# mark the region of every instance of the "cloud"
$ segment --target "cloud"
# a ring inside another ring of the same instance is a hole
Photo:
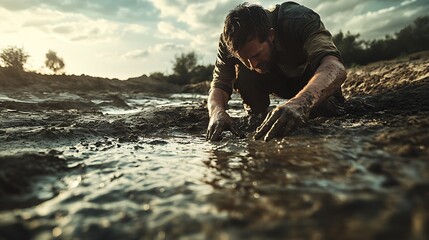
[[[62,34],[69,34],[73,33],[74,30],[72,26],[68,25],[70,26],[64,25],[57,25],[59,26],[55,26],[50,29],[55,33]]]
[[[103,18],[113,20],[129,22],[132,21],[139,21],[143,20],[148,21],[152,21],[156,20],[159,12],[149,1],[143,0],[123,0],[119,1],[115,0],[93,0],[91,1],[83,0],[7,0],[2,0],[0,6],[4,8],[12,11],[25,10],[35,8],[40,8],[56,10],[66,13],[77,13],[85,15],[91,18]]]
[[[157,10],[161,12],[161,17],[165,21],[173,19],[184,24],[191,29],[208,31],[219,30],[224,19],[229,10],[241,2],[240,1],[234,0],[235,1],[221,0],[202,0],[197,2],[190,0],[149,0]]]
[[[123,56],[124,59],[139,59],[148,57],[150,54],[148,50],[134,50],[129,52],[128,52],[125,54]]]
[[[334,1],[336,2],[328,1],[324,1],[318,5],[313,8],[313,9],[321,15],[326,17],[329,18],[330,16],[338,14],[338,13],[351,12],[358,13],[356,12],[362,5],[362,1],[360,0],[349,0],[345,1]]]
[[[143,50],[142,49],[138,50],[132,50],[122,55],[123,60],[124,59],[134,59],[132,60],[141,59],[145,59],[154,54],[160,53],[163,52],[174,52],[178,50],[182,50],[186,48],[185,47],[184,45],[168,42],[167,43],[163,43],[155,45]]]
[[[161,43],[163,44],[158,44],[153,47],[153,49],[155,52],[170,51],[177,50],[181,50],[185,48],[185,46],[181,44],[169,43]]]
[[[13,19],[17,16],[13,13],[5,9],[1,8],[0,9],[0,21],[3,23],[0,25],[0,29],[1,33],[13,33],[18,31],[21,26],[19,22]]]
[[[187,4],[186,0],[149,0],[153,5],[153,6],[161,12],[161,17],[175,16],[179,15]]]
[[[23,0],[19,1],[13,0],[2,0],[1,5],[4,8],[8,10],[14,11],[26,9],[31,7],[34,6],[35,2],[34,2],[31,0]],[[35,3],[37,4],[37,2]]]
[[[335,30],[351,31],[353,33],[360,33],[363,39],[373,39],[383,37],[387,34],[393,35],[393,33],[398,31],[407,25],[411,24],[412,21],[418,17],[426,14],[429,10],[429,5],[423,3],[423,0],[419,1],[415,0],[413,1],[391,1],[389,5],[377,5],[375,1],[369,1],[360,5],[361,9],[360,13],[352,15],[351,12],[344,12],[340,14],[337,14],[332,18],[327,21],[328,22],[333,20],[338,23],[341,22],[341,25],[336,24],[334,25],[331,21],[329,25],[333,25]],[[375,6],[379,6],[379,8],[375,8]],[[346,16],[349,14],[350,18]]]
[[[200,3],[191,4],[185,9],[179,17],[179,21],[181,21],[187,24],[193,28],[200,29],[209,27],[213,27],[214,25],[218,26],[222,21],[227,12],[223,11],[230,7],[231,4],[225,4],[212,1],[205,3],[199,2]],[[226,6],[226,8],[222,8],[222,6]]]
[[[125,34],[129,33],[140,34],[146,33],[147,28],[141,25],[131,23],[131,24],[109,21],[105,19],[91,19],[82,14],[66,13],[55,10],[36,8],[37,9],[23,10],[15,13],[13,19],[9,19],[10,22],[15,22],[22,27],[16,29],[16,31],[20,31],[24,28],[29,28],[37,30],[45,34],[56,36],[56,37],[72,41],[106,42],[118,39]]]
[[[184,40],[191,40],[195,37],[194,36],[185,30],[181,28],[179,28],[168,22],[162,21],[158,23],[157,27],[159,32],[163,34],[166,38]]]
[[[151,0],[153,3],[162,13],[163,20],[157,24],[157,29],[159,34],[159,38],[171,40],[175,39],[180,42],[189,46],[188,48],[201,54],[214,55],[216,50],[218,38],[221,32],[224,19],[229,10],[235,6],[240,2],[236,1],[219,0],[217,1],[210,0],[194,2],[194,1],[179,0],[173,1],[159,0]],[[173,16],[175,21],[172,21]]]

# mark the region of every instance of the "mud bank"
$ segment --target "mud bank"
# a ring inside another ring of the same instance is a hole
[[[238,138],[227,133],[219,144],[205,142],[205,132],[208,121],[204,95],[192,94],[152,94],[130,91],[112,92],[78,91],[3,91],[0,95],[0,239],[175,239],[179,238],[218,239],[427,239],[429,235],[429,61],[427,52],[401,59],[350,69],[348,79],[342,87],[348,100],[344,107],[346,114],[340,117],[311,119],[306,125],[289,135],[266,143],[252,140],[253,131],[264,116],[250,118],[243,116],[239,97],[233,96],[230,112],[244,137]],[[273,106],[280,101],[273,98]]]

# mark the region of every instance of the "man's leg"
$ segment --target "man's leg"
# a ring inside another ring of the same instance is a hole
[[[243,101],[243,105],[248,114],[253,114],[266,113],[270,103],[269,93],[265,82],[266,74],[260,74],[256,72],[250,70],[242,64],[236,64],[236,80],[234,84],[234,89],[239,92]]]

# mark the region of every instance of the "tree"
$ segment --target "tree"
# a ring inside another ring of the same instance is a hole
[[[400,30],[399,32],[395,33],[397,47],[401,47],[405,53],[415,52],[429,49],[429,16],[423,16],[425,17],[420,17],[416,19],[412,24]]]
[[[46,67],[53,71],[55,73],[59,72],[60,70],[64,69],[65,65],[65,64],[62,58],[58,57],[56,52],[49,50],[47,54],[46,53],[46,58],[45,63]]]
[[[360,36],[359,34],[352,34],[348,31],[345,35],[340,31],[339,33],[333,36],[333,41],[342,55],[343,61],[347,64],[345,65],[349,65],[352,63],[356,63],[360,64],[362,63],[362,59],[364,42],[360,40],[358,40]]]
[[[198,65],[193,69],[192,76],[189,81],[191,82],[189,83],[196,83],[206,81],[210,81],[212,78],[213,71],[214,69],[214,65],[212,64],[210,64],[205,66],[201,65]]]
[[[23,48],[19,48],[15,46],[11,46],[2,50],[0,57],[3,63],[8,67],[17,68],[15,69],[23,70],[23,66],[27,61],[29,57],[29,55],[25,53],[25,52]]]
[[[364,41],[359,40],[359,34],[352,34],[348,32],[344,35],[341,31],[337,35],[333,36],[333,40],[341,53],[343,60],[346,65],[359,64],[365,64],[376,61],[392,59],[399,56],[429,49],[429,16],[425,16],[418,18],[411,24],[403,28],[392,36],[386,35],[384,39],[380,39]]]
[[[176,56],[175,62],[174,60],[173,64],[173,68],[174,76],[172,79],[176,84],[183,85],[189,83],[192,74],[197,65],[198,58],[195,52],[191,51],[193,52],[185,53],[180,54],[182,55]]]

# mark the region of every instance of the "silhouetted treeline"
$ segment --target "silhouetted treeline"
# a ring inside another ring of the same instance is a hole
[[[340,51],[342,55],[344,63],[348,66],[355,64],[360,65],[382,60],[389,60],[404,55],[425,50],[429,50],[429,16],[426,16],[418,18],[410,25],[402,29],[393,36],[387,35],[384,39],[380,39],[367,41],[359,40],[359,34],[352,34],[348,31],[345,35],[341,32],[333,36],[333,40]]]
[[[192,83],[196,83],[211,80],[212,78],[212,73],[215,66],[211,64],[207,65],[198,65],[198,57],[195,52],[192,51],[188,53],[183,53],[175,58],[173,62],[173,74],[169,75],[166,75],[160,72],[157,72],[150,74],[150,77],[160,79],[164,79],[171,83],[180,85],[184,85]]]

